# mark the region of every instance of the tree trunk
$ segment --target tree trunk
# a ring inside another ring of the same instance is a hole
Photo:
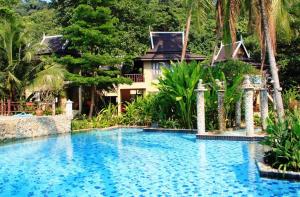
[[[81,115],[82,113],[82,86],[80,85],[78,89],[78,98],[79,106],[79,110],[78,114]],[[80,69],[79,75],[81,76],[81,71]]]
[[[82,113],[82,86],[79,86],[78,91],[78,101],[79,105],[78,114],[81,115]]]
[[[95,103],[95,93],[96,87],[93,85],[91,88],[91,101],[89,113],[89,119],[93,118],[92,117]]]
[[[184,37],[184,44],[182,50],[181,58],[181,62],[183,62],[185,60],[187,48],[188,41],[190,29],[191,20],[192,16],[192,9],[190,9],[189,12],[187,21],[186,25],[186,29]]]
[[[271,37],[268,24],[268,20],[266,14],[265,5],[264,0],[260,0],[259,2],[260,4],[260,8],[263,24],[263,28],[265,36],[266,42],[266,47],[268,54],[269,61],[270,67],[271,72],[273,81],[274,81],[273,85],[274,91],[275,101],[277,108],[277,113],[279,120],[282,120],[284,116],[284,108],[282,99],[281,90],[278,73],[278,68],[277,68],[275,56],[273,48],[272,43]]]

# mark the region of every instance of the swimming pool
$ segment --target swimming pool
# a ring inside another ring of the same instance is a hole
[[[253,158],[258,147],[255,143],[235,141],[206,141],[196,140],[196,136],[191,134],[159,133],[147,133],[137,129],[118,129],[113,131],[96,131],[72,135],[66,135],[36,140],[27,141],[0,146],[0,196],[300,196],[300,183],[260,178]]]

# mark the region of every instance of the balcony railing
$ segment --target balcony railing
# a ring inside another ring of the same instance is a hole
[[[144,82],[144,75],[142,74],[124,74],[124,77],[129,78],[134,82]]]

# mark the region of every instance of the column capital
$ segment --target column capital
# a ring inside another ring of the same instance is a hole
[[[197,89],[194,90],[197,92],[203,92],[208,90],[205,88],[205,84],[203,84],[203,80],[201,79],[200,79],[197,86]]]
[[[250,77],[249,75],[246,75],[242,86],[242,89],[247,90],[254,90],[254,86],[251,84]]]

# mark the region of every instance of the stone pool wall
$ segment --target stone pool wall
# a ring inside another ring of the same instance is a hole
[[[64,115],[58,115],[56,116],[45,116],[37,117],[39,116],[25,117],[0,117],[0,141],[6,140],[17,139],[36,137],[59,134],[67,133],[71,132],[71,118]]]

